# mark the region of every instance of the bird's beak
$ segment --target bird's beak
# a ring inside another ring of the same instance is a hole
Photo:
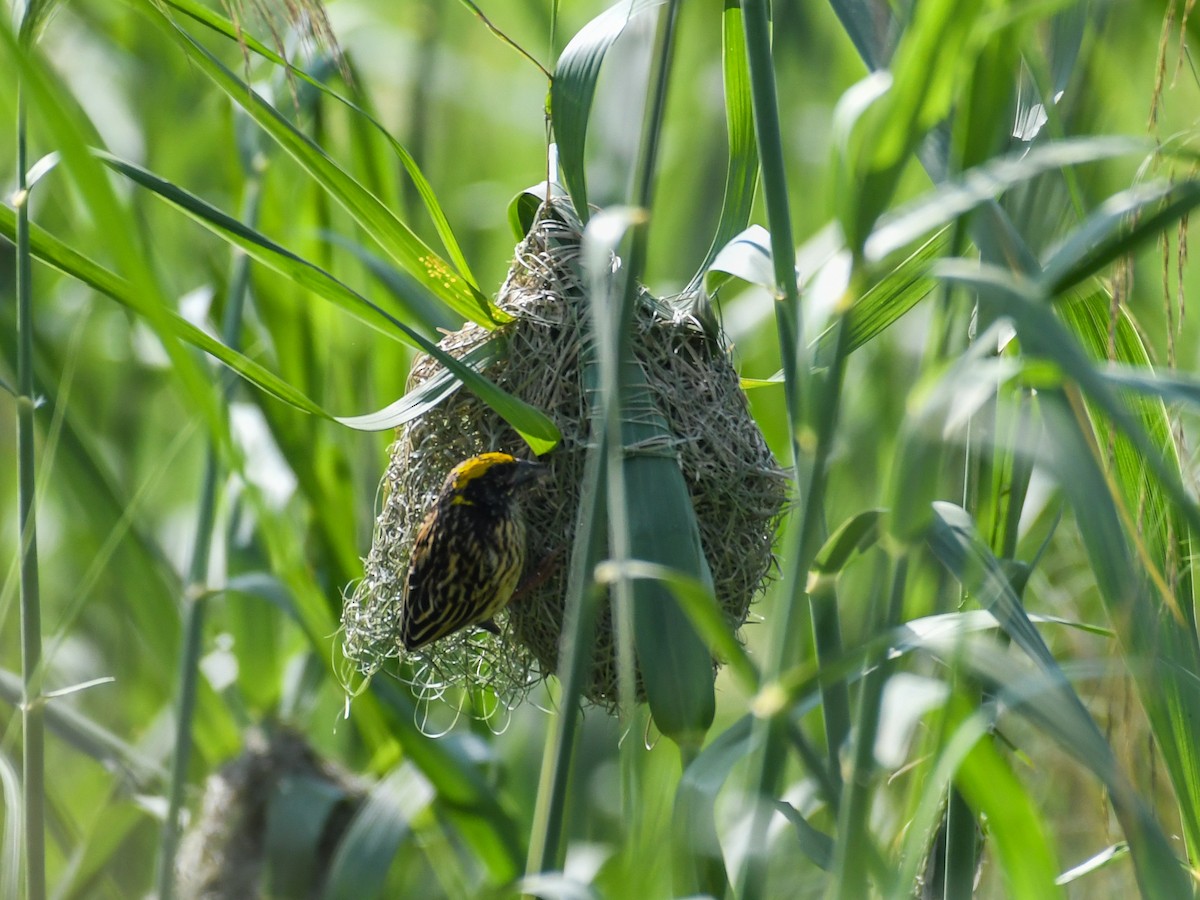
[[[539,479],[549,474],[550,470],[546,465],[535,461],[517,460],[518,468],[514,474],[513,481],[513,485],[519,485]]]

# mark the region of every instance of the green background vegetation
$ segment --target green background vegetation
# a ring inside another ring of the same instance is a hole
[[[160,885],[172,855],[168,808],[198,810],[204,779],[241,752],[252,727],[287,725],[369,792],[317,896],[683,896],[909,896],[920,875],[930,896],[965,897],[982,853],[981,896],[1188,896],[1200,843],[1200,667],[1190,536],[1200,526],[1188,433],[1197,400],[1197,318],[1183,311],[1198,285],[1186,256],[1198,84],[1181,3],[831,0],[773,3],[773,60],[763,54],[765,3],[643,4],[601,67],[584,146],[562,117],[591,87],[577,69],[559,68],[554,119],[573,191],[585,158],[589,201],[599,208],[648,200],[634,172],[656,173],[650,217],[621,252],[658,296],[676,294],[702,269],[719,222],[768,229],[714,301],[760,428],[799,486],[778,540],[779,571],[743,632],[745,654],[723,644],[697,570],[671,581],[672,629],[652,641],[708,641],[731,654],[706,717],[707,680],[664,681],[653,706],[575,715],[557,682],[490,722],[417,707],[403,683],[382,676],[347,706],[337,630],[342,592],[362,574],[389,438],[331,420],[381,410],[402,395],[414,348],[396,321],[426,340],[462,323],[471,292],[439,289],[414,262],[407,230],[452,260],[396,149],[398,141],[424,173],[484,297],[495,295],[512,258],[511,200],[546,177],[548,79],[460,3],[338,0],[327,11],[352,79],[280,16],[246,15],[241,43],[219,3],[33,3],[33,33],[0,25],[0,234],[18,240],[18,143],[32,172],[32,318],[18,322],[20,252],[0,241],[0,400],[17,413],[0,416],[0,560],[0,891],[42,896],[40,832],[48,891],[57,897],[142,897]],[[602,30],[567,48],[604,4],[510,2],[483,9],[496,27],[551,71],[604,44]],[[330,814],[329,797],[310,785],[284,797],[266,843],[269,891],[288,895]],[[19,487],[37,491],[37,557],[21,547],[17,511]],[[841,253],[815,279],[810,241],[835,222]],[[22,626],[36,615],[44,666],[23,671]],[[726,188],[757,170],[763,164],[752,209]],[[28,340],[35,410],[22,401],[21,341]],[[669,91],[661,117],[643,110],[664,70]],[[277,45],[328,92],[270,58]],[[224,353],[248,378],[236,378],[195,347]],[[21,741],[46,727],[31,771]],[[22,686],[41,700],[22,716]],[[278,109],[250,101],[243,79]],[[797,245],[801,280],[788,282]]]

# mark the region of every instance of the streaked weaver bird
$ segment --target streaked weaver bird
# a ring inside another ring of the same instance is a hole
[[[510,602],[521,578],[526,556],[526,526],[519,500],[522,486],[548,471],[538,463],[516,459],[507,453],[489,452],[466,459],[451,470],[418,532],[412,551],[402,599],[400,637],[404,649],[413,650],[473,624],[494,632],[498,631],[492,618]]]

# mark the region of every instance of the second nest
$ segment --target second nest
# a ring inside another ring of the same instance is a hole
[[[435,696],[447,687],[490,688],[498,697],[512,701],[557,669],[567,578],[590,434],[589,401],[583,386],[581,354],[589,306],[580,268],[580,228],[572,210],[559,204],[543,207],[517,253],[497,302],[514,320],[493,332],[471,323],[444,338],[439,346],[456,357],[493,351],[483,374],[504,390],[546,413],[562,431],[562,443],[541,460],[551,471],[521,496],[528,530],[527,569],[540,566],[550,574],[498,615],[499,636],[467,629],[445,637],[422,651],[423,662],[406,673],[422,696]],[[690,493],[717,597],[734,631],[746,621],[750,604],[766,581],[773,562],[772,546],[788,484],[755,424],[720,336],[643,292],[635,321],[634,351],[675,438],[674,449]],[[383,504],[362,580],[344,605],[343,618],[345,655],[368,675],[401,653],[398,639],[403,590],[413,539],[450,468],[468,457],[494,449],[528,457],[522,438],[496,413],[468,390],[460,390],[398,430],[382,485]],[[595,634],[588,700],[610,708],[616,705],[616,664],[612,616],[605,602]],[[410,391],[442,373],[442,366],[427,355],[416,360],[409,381]]]

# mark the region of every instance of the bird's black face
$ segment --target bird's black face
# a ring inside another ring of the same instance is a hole
[[[488,453],[474,457],[455,468],[448,476],[445,491],[452,504],[495,505],[507,502],[520,486],[545,474],[548,470],[539,463],[521,460],[502,453]]]

